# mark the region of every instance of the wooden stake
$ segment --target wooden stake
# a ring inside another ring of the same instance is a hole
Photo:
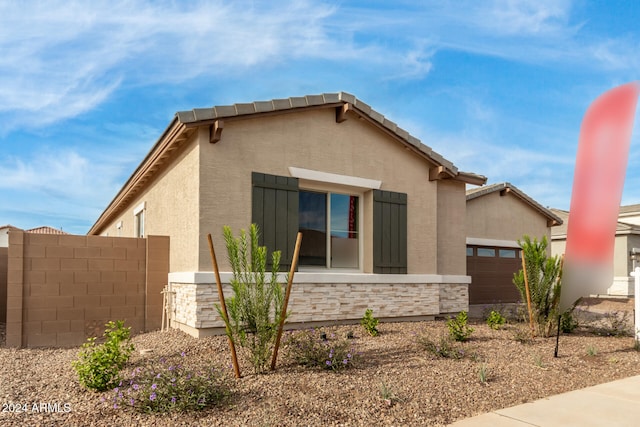
[[[526,294],[527,300],[528,310],[530,321],[530,326],[533,339],[535,336],[533,316],[532,312],[531,303],[530,291],[528,281],[524,251],[522,251],[522,262]]]
[[[213,266],[216,279],[218,292],[223,315],[227,321],[225,321],[225,327],[231,353],[235,376],[237,378],[241,378],[241,375],[234,343],[231,337],[231,330],[227,323],[228,321],[228,316],[219,271],[211,236],[211,234],[208,234],[208,242]]]
[[[298,231],[294,253],[289,274],[287,287],[279,325],[278,331],[274,348],[271,366],[271,370],[275,369],[279,347],[284,325],[288,305],[288,301],[290,296],[294,274],[297,264],[302,237],[302,233]]]

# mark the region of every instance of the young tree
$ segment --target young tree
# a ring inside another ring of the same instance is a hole
[[[547,249],[548,243],[545,235],[539,243],[535,237],[533,241],[528,235],[524,235],[522,241],[517,241],[522,249],[522,254],[526,265],[528,285],[530,293],[533,317],[538,326],[538,332],[545,337],[550,336],[557,321],[561,288],[561,261],[558,256],[551,257],[547,256]],[[524,270],[514,273],[513,282],[520,292],[523,301],[527,301],[524,274]]]
[[[230,282],[234,295],[227,300],[228,319],[224,315],[220,306],[216,305],[218,312],[225,322],[231,339],[243,348],[256,373],[261,373],[267,370],[267,366],[277,334],[284,298],[282,285],[278,281],[280,251],[273,251],[271,276],[267,279],[266,267],[267,263],[267,248],[258,244],[259,231],[256,224],[252,224],[249,230],[249,242],[245,230],[241,230],[238,238],[234,237],[230,228],[226,225],[223,231],[230,263],[232,268],[233,276]]]

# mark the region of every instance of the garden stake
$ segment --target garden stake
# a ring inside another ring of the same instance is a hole
[[[297,265],[300,245],[301,245],[302,233],[298,232],[295,246],[294,253],[288,278],[288,282],[283,306],[278,331],[274,348],[271,366],[271,370],[275,369],[278,351],[283,330],[285,318],[287,310],[288,302],[290,296],[294,274]]]
[[[231,331],[228,325],[228,316],[219,272],[218,266],[212,241],[211,234],[208,234],[208,240],[211,257],[216,279],[218,292],[222,310],[222,312],[225,318],[225,327],[231,353],[235,376],[237,378],[241,378],[241,375],[239,367],[234,343],[231,337]]]
[[[528,311],[530,320],[530,324],[532,336],[533,339],[535,336],[533,318],[531,306],[531,300],[527,274],[526,265],[524,254],[524,250],[522,253],[522,262],[524,277],[525,286],[527,299]]]
[[[557,358],[558,357],[558,353],[559,341],[560,331],[561,315],[558,315],[558,324],[557,329],[556,344],[554,353],[554,357]]]

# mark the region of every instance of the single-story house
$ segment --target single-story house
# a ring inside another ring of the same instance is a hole
[[[614,247],[613,276],[610,282],[602,283],[599,295],[624,296],[634,296],[634,277],[630,274],[635,268],[640,250],[640,205],[630,205],[628,206],[621,206],[616,231]],[[553,229],[551,238],[552,244],[552,253],[559,256],[565,252],[569,217],[569,211],[553,209],[554,213],[563,218],[563,225]]]
[[[69,234],[62,230],[58,229],[48,226],[42,226],[26,230],[23,230],[19,228],[9,224],[0,226],[0,247],[8,247],[8,235],[11,230],[21,230],[29,233],[42,234]]]
[[[514,303],[520,301],[520,295],[512,281],[514,273],[522,269],[521,251],[518,242],[525,234],[533,238],[541,239],[545,235],[550,243],[551,230],[564,222],[558,215],[541,205],[511,183],[505,182],[472,189],[466,192],[466,213],[467,273],[472,279],[469,289],[469,304],[473,306],[490,306],[494,304]]]
[[[465,184],[483,185],[486,177],[463,171],[352,94],[342,92],[221,106],[178,112],[142,162],[91,228],[88,234],[118,236],[170,235],[170,324],[197,336],[221,332],[222,323],[213,305],[218,299],[206,234],[212,233],[223,282],[228,283],[230,276],[221,230],[226,224],[236,232],[256,222],[261,229],[261,242],[271,250],[282,250],[283,269],[292,258],[297,231],[304,233],[290,304],[292,324],[359,320],[369,307],[378,318],[431,318],[468,309],[468,288],[470,281],[464,256],[466,243]]]

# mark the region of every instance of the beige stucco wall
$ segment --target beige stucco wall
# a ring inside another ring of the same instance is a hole
[[[464,183],[449,180],[445,180],[438,183],[437,223],[438,237],[437,235],[438,251],[437,261],[438,263],[438,274],[447,274],[462,275],[466,274],[466,258],[465,254],[466,240],[465,228],[466,214],[466,204],[465,187]]]
[[[373,179],[382,181],[381,189],[408,193],[408,273],[437,273],[437,201],[439,196],[445,197],[449,187],[438,193],[438,183],[428,181],[428,162],[407,150],[394,139],[366,122],[350,115],[348,120],[338,124],[335,119],[335,110],[331,108],[225,122],[221,141],[214,144],[209,143],[209,134],[207,128],[200,132],[200,174],[201,230],[198,268],[202,271],[211,271],[211,262],[206,243],[206,233],[212,233],[217,252],[224,255],[224,247],[221,241],[222,225],[229,225],[236,231],[249,225],[251,220],[251,171],[290,177],[289,166],[337,174]],[[371,224],[367,223],[372,214],[370,192],[363,194],[363,235],[365,251],[364,272],[371,272]],[[228,270],[228,265],[225,256],[217,255],[221,270]],[[312,185],[301,180],[300,188]],[[450,267],[448,261],[443,260],[443,265]]]
[[[547,225],[547,219],[539,212],[535,210],[528,204],[512,194],[501,196],[498,191],[467,201],[466,216],[467,237],[489,239],[518,241],[524,234],[540,239],[545,235],[550,241],[550,229]]]
[[[193,271],[198,269],[198,250],[200,229],[199,218],[199,201],[198,196],[200,183],[199,176],[199,155],[200,147],[195,136],[179,149],[175,160],[155,177],[150,185],[127,206],[126,210],[122,213],[103,230],[102,235],[129,237],[134,237],[134,211],[141,203],[145,202],[145,235],[155,235],[170,236],[171,242],[170,261],[171,271]],[[122,220],[122,230],[117,230],[117,224]]]

